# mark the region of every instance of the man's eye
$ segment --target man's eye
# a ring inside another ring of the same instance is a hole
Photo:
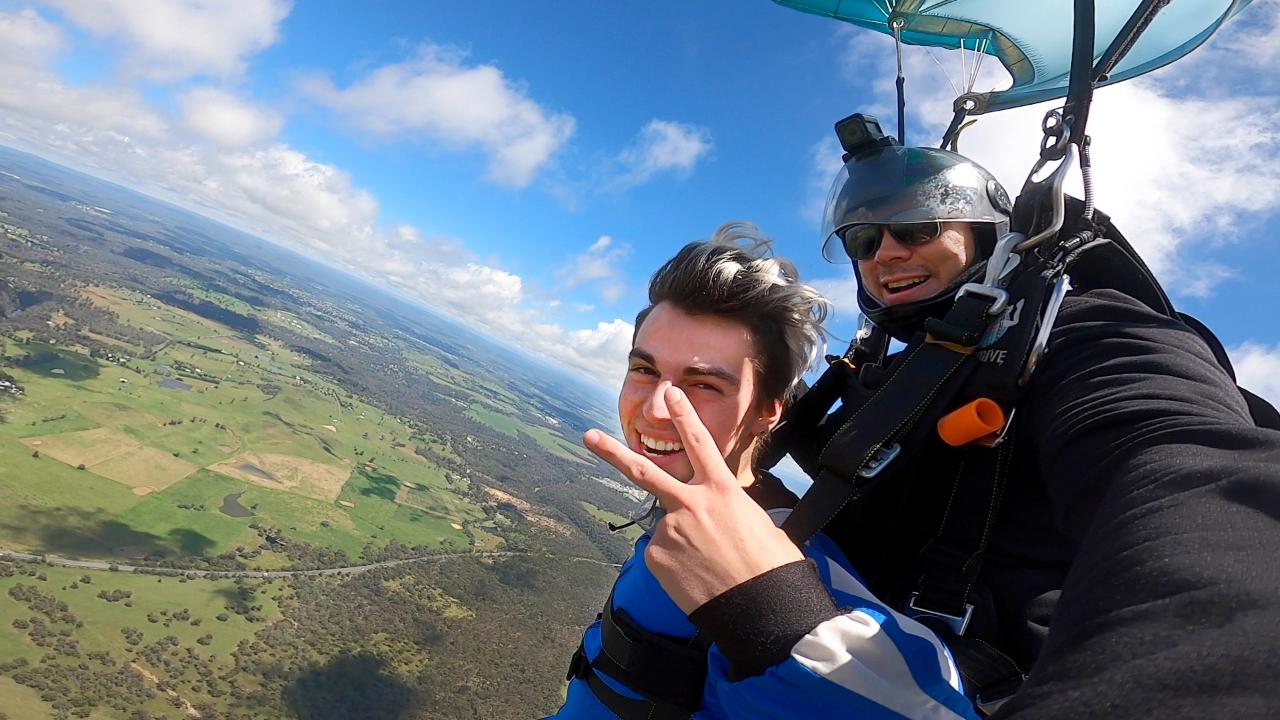
[[[696,389],[705,390],[717,393],[721,393],[721,389],[717,386],[713,384],[709,383],[695,383],[691,386]]]
[[[656,371],[649,367],[637,365],[630,368],[630,372],[642,375],[656,375]]]

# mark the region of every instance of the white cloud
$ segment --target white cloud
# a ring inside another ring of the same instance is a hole
[[[1280,407],[1280,345],[1268,346],[1253,342],[1247,342],[1228,350],[1228,354],[1235,369],[1239,385],[1264,398],[1274,405]]]
[[[708,130],[695,125],[657,119],[653,119],[641,129],[633,143],[621,153],[619,158],[624,170],[614,183],[615,187],[627,187],[642,184],[661,172],[673,172],[681,176],[689,174],[699,160],[712,149],[711,135]]]
[[[575,121],[571,115],[550,112],[528,97],[525,91],[492,65],[466,65],[461,54],[433,46],[426,46],[411,60],[378,68],[341,90],[326,78],[314,78],[304,83],[304,90],[315,100],[341,114],[360,129],[388,138],[424,138],[458,148],[480,147],[489,157],[489,178],[495,182],[516,187],[528,186],[536,173],[574,133]]]
[[[226,77],[243,72],[246,57],[272,45],[279,37],[279,24],[289,13],[292,4],[284,0],[238,0],[232,5],[206,0],[45,0],[72,22],[97,35],[121,38],[128,49],[126,64],[132,73],[161,82],[175,81],[198,75]]]
[[[825,138],[814,143],[810,149],[810,174],[806,182],[807,194],[802,209],[802,216],[814,226],[816,235],[820,226],[829,192],[835,177],[843,165],[841,160],[843,152],[836,136],[832,133]]]
[[[535,310],[520,275],[477,261],[457,239],[428,234],[408,225],[380,226],[377,201],[340,168],[313,160],[301,151],[280,143],[246,148],[226,147],[266,135],[271,115],[237,99],[235,109],[250,119],[221,144],[204,142],[208,128],[172,125],[135,92],[113,86],[68,86],[42,67],[7,63],[0,54],[0,67],[7,81],[0,84],[0,141],[181,205],[389,287],[491,335],[584,372],[589,377],[614,385],[629,347],[629,325],[620,320],[580,331],[545,322],[545,310]],[[0,14],[0,44],[7,28],[43,28],[38,18]],[[598,238],[589,249],[605,256],[625,249]],[[200,102],[188,104],[188,121]]]
[[[1243,219],[1280,209],[1280,87],[1273,86],[1271,93],[1239,97],[1243,71],[1251,78],[1269,74],[1237,57],[1231,76],[1236,97],[1222,97],[1223,74],[1195,73],[1199,53],[1215,54],[1233,46],[1251,14],[1247,12],[1189,58],[1145,77],[1098,90],[1089,121],[1097,206],[1109,214],[1172,293],[1179,295],[1208,295],[1214,284],[1230,276],[1231,268],[1216,268],[1206,273],[1203,257],[1192,263],[1183,255],[1192,239],[1199,254],[1210,243],[1240,241],[1234,230]],[[1038,153],[1041,118],[1049,104],[979,116],[977,124],[960,135],[960,150],[993,172],[1015,196]],[[926,49],[904,48],[908,110],[908,144],[935,144],[950,120],[954,92]],[[872,113],[879,113],[889,131],[894,115],[893,40],[865,31],[842,31],[840,37],[848,41],[844,61],[849,73],[875,78]],[[1008,85],[1008,78],[997,62],[987,59],[976,86],[979,91]],[[957,54],[934,50],[934,55],[958,77]],[[1274,37],[1278,3],[1270,3],[1266,36]],[[1078,197],[1082,190],[1077,174],[1067,189]]]
[[[282,124],[282,118],[277,114],[260,109],[222,90],[206,87],[192,90],[182,95],[179,100],[188,127],[200,135],[224,147],[231,148],[241,148],[257,144],[275,136]]]
[[[0,13],[0,65],[13,65],[40,66],[49,60],[63,47],[64,41],[62,31],[56,26],[46,21],[34,10],[27,9],[14,13]]]
[[[831,318],[827,324],[842,323],[856,323],[859,313],[856,297],[857,285],[854,268],[850,265],[837,266],[844,272],[835,276],[804,280],[830,301],[833,307]]]
[[[558,278],[565,288],[571,288],[588,283],[595,285],[605,303],[613,304],[626,292],[626,283],[619,264],[632,254],[629,245],[615,245],[612,236],[601,235],[584,253],[571,257],[558,274]]]

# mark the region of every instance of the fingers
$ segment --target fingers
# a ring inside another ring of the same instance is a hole
[[[609,435],[597,429],[593,429],[586,432],[583,437],[584,446],[589,450],[621,472],[640,488],[654,495],[666,509],[670,509],[682,505],[680,498],[685,485],[659,468],[652,462]]]
[[[704,482],[729,472],[720,450],[700,419],[692,405],[681,390],[673,387],[666,390],[664,396],[667,407],[694,470],[695,481],[700,480]]]

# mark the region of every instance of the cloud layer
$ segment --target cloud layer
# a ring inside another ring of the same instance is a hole
[[[571,257],[559,275],[559,280],[565,288],[572,288],[588,283],[596,286],[603,300],[611,304],[617,301],[625,292],[627,284],[619,264],[631,255],[631,246],[616,244],[611,236],[605,235],[599,237],[585,252]]]
[[[1238,382],[1243,387],[1266,399],[1275,406],[1280,407],[1280,345],[1269,346],[1253,342],[1248,342],[1228,350],[1229,355],[1237,375]]]
[[[193,89],[178,98],[187,126],[194,132],[218,145],[229,148],[241,148],[261,143],[275,137],[281,127],[283,120],[278,114],[260,109],[220,89],[209,87]]]
[[[289,13],[292,4],[284,0],[236,0],[233,7],[205,0],[47,0],[47,4],[57,9],[71,22],[97,35],[118,40],[126,47],[124,66],[129,73],[164,82],[180,80],[199,75],[225,78],[243,73],[247,57],[273,44],[279,37],[279,24]]]
[[[601,384],[617,385],[630,339],[631,324],[618,320],[572,330],[548,321],[518,275],[475,259],[460,240],[426,233],[409,225],[383,226],[377,200],[342,169],[316,160],[277,139],[283,118],[261,104],[214,85],[200,85],[175,97],[179,113],[172,116],[150,104],[135,88],[118,80],[78,86],[63,82],[51,67],[65,43],[63,30],[34,11],[0,12],[0,136],[1,142],[179,204],[385,285],[490,334],[577,369]],[[492,175],[513,185],[525,184],[572,132],[572,118],[545,112],[493,67],[464,65],[459,57],[428,53],[412,62],[376,70],[344,90],[331,89],[332,104],[387,133],[425,133],[437,140],[479,147],[490,154]],[[238,40],[226,36],[176,64],[186,75],[237,71],[244,55],[268,41],[282,3],[258,3],[246,7],[248,26],[216,25],[214,32],[244,33]],[[99,33],[122,35],[134,43],[127,57],[139,60],[167,45],[150,41],[136,10],[109,3],[61,4],[68,16]],[[627,250],[600,239],[584,254],[573,281],[600,283],[605,298],[616,296],[616,262]],[[403,104],[402,92],[431,91],[436,99],[451,99],[470,115],[455,116],[418,107],[403,108],[379,122],[372,117],[378,103]],[[178,17],[196,23],[202,4],[163,4],[158,21],[169,29]],[[509,122],[522,129],[503,139],[499,125]]]
[[[461,53],[437,46],[424,46],[412,60],[378,67],[341,90],[325,78],[314,78],[305,84],[305,91],[317,101],[345,117],[358,128],[385,138],[423,137],[459,148],[480,148],[489,158],[489,178],[496,182],[517,187],[528,186],[536,173],[573,134],[575,125],[572,115],[550,112],[531,99],[493,65],[467,65]]]
[[[707,129],[695,125],[654,118],[641,129],[633,143],[622,152],[619,159],[623,169],[615,184],[619,187],[629,187],[647,182],[659,173],[669,172],[685,177],[712,148],[711,135]]]

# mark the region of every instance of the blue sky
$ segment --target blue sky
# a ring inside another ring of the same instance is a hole
[[[381,283],[528,352],[565,364],[606,387],[616,383],[649,274],[686,241],[708,236],[721,222],[742,218],[757,223],[837,305],[836,334],[847,338],[855,318],[850,268],[822,262],[817,234],[822,200],[839,161],[831,123],[853,111],[872,111],[892,126],[893,45],[886,38],[758,0],[641,3],[449,1],[355,3],[236,0],[228,13],[199,0],[57,0],[39,3],[0,2],[0,141],[207,214]],[[1208,45],[1163,71],[1100,91],[1092,120],[1099,202],[1144,253],[1181,307],[1206,319],[1231,349],[1247,385],[1280,401],[1280,326],[1269,313],[1280,299],[1280,162],[1280,1],[1257,0]],[[1016,191],[1036,151],[1041,107],[989,116],[965,133],[960,146]],[[933,143],[947,123],[960,61],[947,54],[908,49],[909,139]],[[978,90],[1003,82],[993,59],[978,72]]]

